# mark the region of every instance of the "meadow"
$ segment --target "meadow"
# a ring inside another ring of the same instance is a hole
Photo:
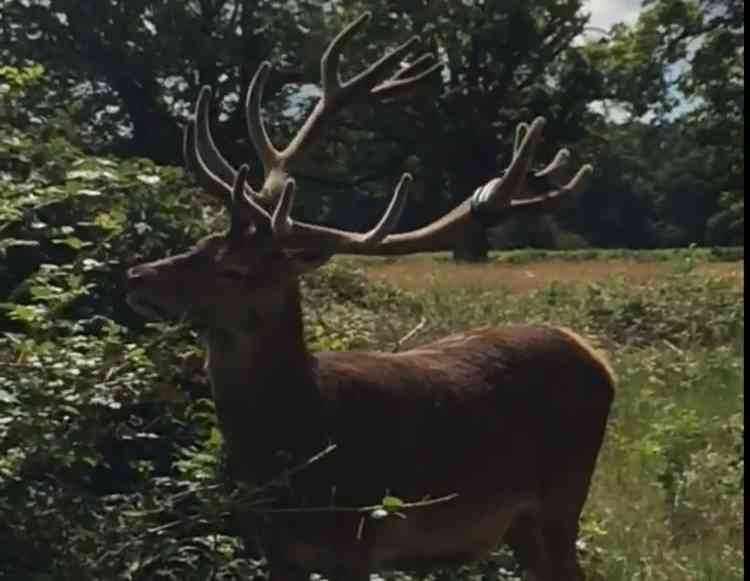
[[[403,289],[409,299],[402,302],[394,337],[423,318],[426,322],[414,343],[457,329],[522,321],[562,324],[594,338],[610,356],[619,378],[617,397],[585,515],[579,547],[591,579],[601,581],[667,580],[674,581],[726,581],[744,578],[744,414],[743,376],[744,366],[744,262],[698,250],[647,253],[602,251],[585,254],[519,252],[495,254],[488,265],[455,265],[441,256],[421,256],[397,260],[355,259],[347,264],[359,268],[369,280]],[[443,575],[447,579],[507,579],[499,571],[508,570],[507,560],[501,555],[489,565]],[[376,342],[384,345],[393,340],[382,336]]]

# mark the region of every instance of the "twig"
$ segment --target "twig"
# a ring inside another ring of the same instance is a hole
[[[403,346],[405,344],[412,339],[424,329],[428,322],[426,317],[423,317],[419,324],[406,335],[398,341],[396,345],[393,350],[393,354],[399,352]]]
[[[668,340],[664,339],[663,342],[667,347],[678,355],[682,357],[685,355],[684,351],[680,349]]]
[[[257,514],[308,514],[331,513],[368,514],[376,510],[381,509],[383,505],[369,505],[371,506],[353,507],[334,506],[329,507],[290,508],[282,509],[251,509],[249,512]],[[399,511],[406,510],[430,507],[435,505],[449,502],[460,496],[456,493],[435,499],[426,500],[409,503],[405,503],[399,506]]]
[[[285,471],[274,479],[261,486],[258,490],[264,490],[273,486],[273,485],[286,482],[289,478],[293,476],[329,455],[336,450],[338,446],[335,444],[331,444],[327,448],[298,465]]]
[[[286,484],[291,477],[306,469],[313,464],[316,463],[336,450],[338,445],[332,444],[319,453],[306,460],[300,464],[283,472],[271,480],[248,491],[244,491],[240,493],[241,497],[245,496],[246,500],[240,498],[239,503],[255,505],[273,502],[274,498],[262,498],[258,499],[257,496],[266,492],[276,486]]]
[[[182,524],[182,521],[178,520],[166,524],[150,528],[145,531],[149,534],[160,534],[164,532]]]

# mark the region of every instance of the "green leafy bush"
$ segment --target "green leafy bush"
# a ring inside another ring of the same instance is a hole
[[[0,138],[0,258],[0,574],[0,579],[38,578],[59,579],[251,579],[263,572],[239,540],[227,515],[238,491],[224,480],[221,440],[195,334],[180,326],[145,323],[124,304],[123,280],[126,267],[188,247],[203,234],[223,228],[223,216],[205,203],[177,169],[158,167],[146,160],[115,160],[88,156],[57,135],[42,136],[11,129]],[[334,264],[304,280],[309,340],[316,349],[339,349],[397,343],[405,320],[385,330],[377,323],[403,294],[384,286],[372,290],[362,274]]]

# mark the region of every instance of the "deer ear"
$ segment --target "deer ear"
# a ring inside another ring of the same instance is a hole
[[[285,254],[292,265],[294,270],[297,275],[303,275],[319,268],[326,264],[334,255],[334,253],[313,249],[296,249],[292,250],[285,250]]]

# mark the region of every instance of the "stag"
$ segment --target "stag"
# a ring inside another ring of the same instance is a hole
[[[565,195],[580,190],[592,168],[585,167],[565,186],[554,179],[569,156],[563,150],[545,170],[535,173],[530,167],[545,123],[542,118],[520,128],[513,162],[504,174],[481,187],[469,199],[429,225],[406,233],[393,233],[406,202],[410,176],[403,175],[381,220],[366,234],[301,222],[291,217],[296,188],[292,173],[302,154],[340,107],[364,98],[389,99],[409,92],[441,68],[429,54],[402,65],[418,39],[411,39],[350,80],[342,81],[339,70],[343,47],[370,17],[367,13],[345,28],[329,45],[322,58],[322,97],[288,147],[279,151],[270,140],[261,115],[262,92],[272,66],[263,62],[250,84],[245,105],[248,131],[263,166],[265,179],[257,192],[248,181],[248,165],[235,169],[214,145],[209,122],[211,88],[203,87],[184,139],[186,161],[204,190],[224,203],[231,219],[227,233],[206,237],[188,252],[129,269],[129,303],[145,316],[185,317],[205,331],[208,373],[231,470],[237,481],[258,485],[333,444],[335,449],[302,470],[289,472],[289,482],[275,497],[265,544],[272,581],[301,581],[316,571],[333,580],[362,581],[378,570],[425,568],[480,559],[505,540],[533,581],[582,581],[585,577],[575,554],[580,515],[586,499],[614,394],[614,377],[606,361],[583,338],[563,328],[519,325],[472,330],[400,353],[360,352],[311,353],[305,344],[299,278],[339,254],[394,255],[450,249],[476,221],[486,226],[520,215],[551,210]],[[404,508],[405,518],[362,519],[362,513],[339,508],[377,505],[387,493],[406,500],[445,499]]]

